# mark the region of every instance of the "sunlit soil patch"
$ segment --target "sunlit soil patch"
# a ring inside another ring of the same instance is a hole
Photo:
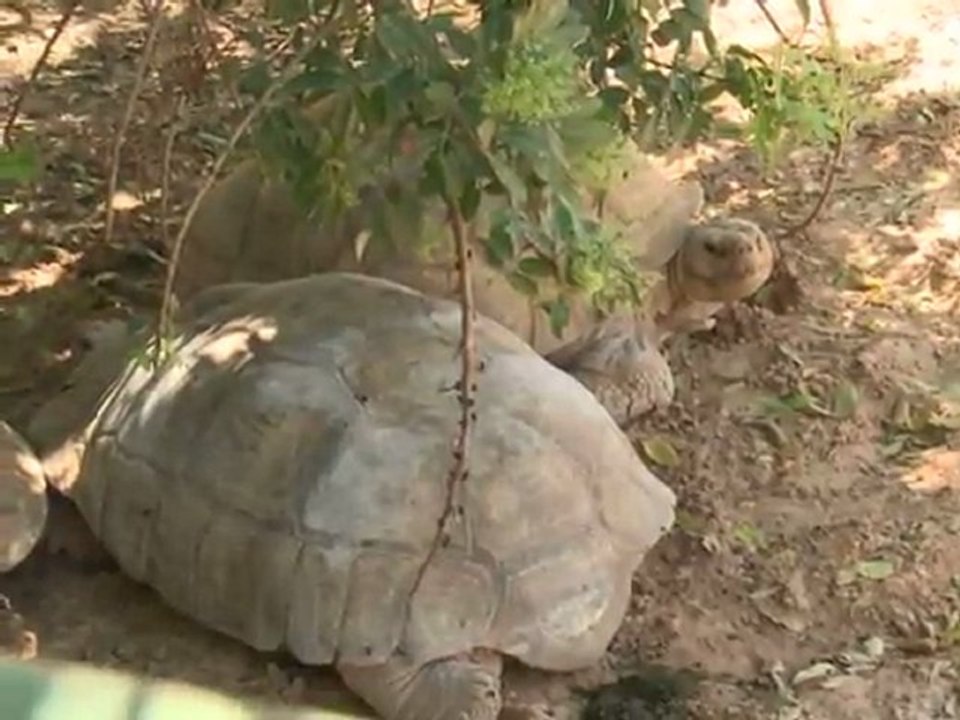
[[[947,490],[960,490],[960,451],[945,449],[939,446],[921,454],[920,464],[902,475],[900,479],[903,484],[912,491],[920,493],[936,493]]]
[[[82,258],[82,253],[69,251],[61,248],[56,248],[54,257],[40,261],[23,268],[0,269],[0,298],[11,298],[21,293],[52,287],[65,278]]]

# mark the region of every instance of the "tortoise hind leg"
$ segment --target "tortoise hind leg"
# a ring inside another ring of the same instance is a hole
[[[478,652],[468,655],[441,659],[418,667],[406,658],[395,656],[382,665],[366,666],[337,665],[337,669],[347,686],[370,705],[385,720],[496,720],[502,707],[501,686],[502,660],[500,656],[491,652]]]

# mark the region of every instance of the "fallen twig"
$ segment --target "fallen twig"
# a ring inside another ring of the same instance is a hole
[[[461,310],[461,375],[457,386],[460,405],[460,416],[453,454],[453,462],[446,480],[444,503],[434,536],[427,554],[420,566],[410,593],[411,601],[421,584],[430,563],[444,544],[448,522],[457,517],[467,524],[464,509],[457,501],[458,492],[468,479],[472,431],[475,420],[476,370],[476,346],[474,329],[476,317],[471,270],[473,252],[468,239],[464,220],[456,200],[448,197],[446,201],[449,217],[457,252],[457,269],[459,277],[459,295]],[[470,533],[467,527],[468,544]]]
[[[165,0],[155,0],[150,10],[148,33],[140,59],[133,87],[128,98],[121,124],[117,131],[113,147],[108,182],[104,236],[105,244],[110,244],[112,238],[115,214],[113,203],[119,179],[119,169],[124,141],[135,110],[136,102],[141,92],[150,64],[161,24]]]
[[[79,0],[70,0],[69,4],[63,11],[54,28],[53,32],[46,42],[40,55],[34,64],[29,76],[14,101],[3,130],[3,142],[6,147],[12,147],[12,132],[24,100],[50,55],[55,44],[73,17],[79,5]]]

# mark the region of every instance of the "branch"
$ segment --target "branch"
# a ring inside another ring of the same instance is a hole
[[[277,77],[250,109],[235,129],[226,146],[217,158],[211,170],[187,211],[172,248],[165,280],[158,323],[158,341],[155,345],[157,356],[154,363],[159,364],[163,338],[167,337],[171,328],[174,283],[185,243],[186,236],[199,207],[215,183],[227,160],[244,134],[277,91],[288,79],[285,73]],[[332,24],[315,33],[313,41],[304,45],[289,63],[287,69],[296,68],[316,46],[336,25]],[[298,30],[294,29],[284,42],[284,46],[293,39]]]
[[[46,63],[55,44],[73,17],[79,5],[79,0],[70,0],[69,4],[63,11],[55,26],[52,34],[46,42],[42,51],[35,63],[26,82],[14,101],[3,130],[3,144],[8,148],[12,147],[12,132],[25,98],[35,82],[40,72]]]
[[[825,205],[827,200],[832,192],[839,169],[841,157],[844,145],[844,133],[838,133],[835,145],[829,159],[822,189],[813,207],[806,217],[796,225],[790,228],[784,233],[783,238],[795,236],[806,231],[820,213]]]
[[[691,67],[687,67],[697,76],[709,80],[724,82],[726,77],[714,74],[705,68],[696,69]],[[672,71],[676,69],[676,63],[669,63],[648,56],[643,58],[643,62],[653,66]]]
[[[457,385],[461,412],[453,454],[453,463],[447,476],[443,509],[437,523],[436,531],[427,554],[419,568],[409,596],[411,601],[421,584],[430,563],[445,542],[447,524],[458,516],[466,522],[463,506],[456,503],[457,492],[468,479],[472,431],[476,418],[474,410],[477,387],[475,378],[476,366],[476,345],[474,329],[476,318],[471,271],[473,252],[468,241],[464,220],[457,202],[448,196],[446,202],[457,252],[461,314],[461,376]]]
[[[169,247],[169,231],[168,226],[170,186],[170,168],[175,141],[183,123],[182,115],[186,106],[186,96],[180,96],[174,115],[173,121],[170,125],[165,142],[163,155],[162,174],[161,207],[161,235],[164,247]]]
[[[787,36],[778,22],[769,9],[766,4],[766,0],[755,0],[755,3],[760,9],[765,16],[768,22],[772,28],[777,34],[783,43],[789,46],[793,46],[793,44]]]
[[[104,238],[105,244],[109,244],[112,238],[115,214],[113,202],[117,189],[121,156],[126,134],[132,119],[137,99],[141,92],[149,68],[162,19],[165,0],[155,0],[150,16],[148,34],[138,67],[133,87],[128,98],[121,124],[117,131],[112,153],[108,184]]]
[[[828,33],[828,37],[832,47],[836,47],[838,40],[830,0],[819,0],[819,4]]]

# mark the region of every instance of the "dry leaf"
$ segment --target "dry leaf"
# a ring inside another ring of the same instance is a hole
[[[877,560],[863,561],[857,563],[855,570],[857,575],[862,578],[872,580],[883,580],[893,575],[895,571],[894,563],[888,560],[878,559]]]
[[[640,442],[644,452],[650,460],[661,466],[669,468],[678,466],[680,462],[679,454],[673,446],[665,437],[657,435]]]
[[[826,662],[818,662],[805,669],[798,671],[794,676],[791,683],[796,686],[813,681],[825,679],[837,674],[838,670],[832,663]]]
[[[783,607],[768,597],[753,597],[754,604],[759,613],[771,622],[796,634],[801,634],[807,630],[807,621],[801,614]]]

